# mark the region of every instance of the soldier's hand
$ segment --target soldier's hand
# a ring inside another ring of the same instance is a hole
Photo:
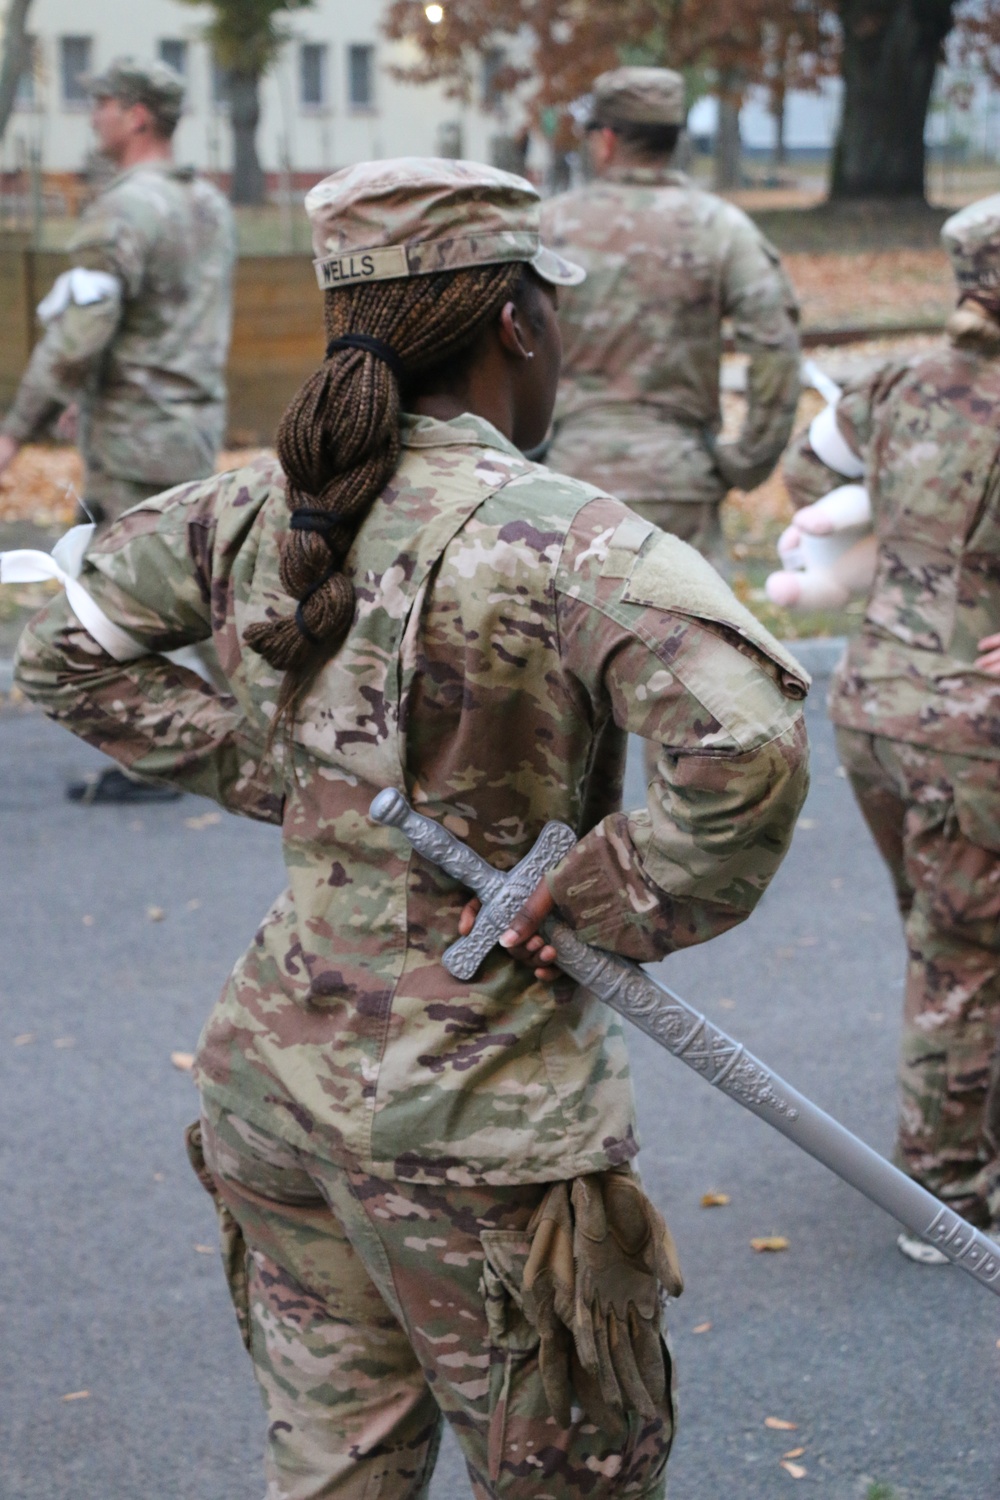
[[[20,445],[13,437],[5,434],[0,434],[0,476],[7,469],[19,451]]]
[[[1000,633],[981,638],[978,643],[978,649],[981,655],[977,657],[974,665],[977,669],[1000,677]]]
[[[544,879],[533,891],[512,921],[511,926],[500,938],[500,943],[515,959],[532,967],[536,978],[543,980],[554,980],[561,973],[555,965],[556,950],[538,934],[538,929],[552,911],[554,904]],[[459,920],[459,934],[464,937],[470,933],[481,906],[479,898],[472,898],[464,907]]]

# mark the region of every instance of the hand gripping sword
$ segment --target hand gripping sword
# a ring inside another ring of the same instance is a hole
[[[560,968],[715,1086],[797,1144],[984,1285],[1000,1296],[1000,1248],[784,1081],[738,1043],[634,963],[583,943],[568,926],[550,917],[540,931],[556,951]],[[414,811],[398,791],[386,788],[373,799],[369,814],[376,823],[399,828],[417,852],[479,896],[483,904],[471,933],[450,946],[442,957],[445,968],[459,980],[470,980],[544,874],[572,848],[577,839],[567,824],[548,822],[530,853],[509,873],[500,872],[438,824]]]

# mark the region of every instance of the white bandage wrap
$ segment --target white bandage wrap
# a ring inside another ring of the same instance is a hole
[[[39,319],[46,326],[63,313],[72,303],[82,307],[121,296],[121,282],[110,273],[77,267],[60,274],[47,296],[38,304],[36,311]]]
[[[136,640],[107,617],[78,580],[84,555],[95,530],[94,524],[83,524],[73,528],[60,539],[50,555],[30,548],[0,553],[0,584],[21,584],[55,580],[63,585],[72,609],[83,627],[104,650],[117,661],[126,662],[149,654],[149,648]]]
[[[856,479],[863,476],[865,467],[863,461],[848,444],[836,421],[836,406],[828,405],[811,422],[808,435],[810,446],[820,460],[835,472],[849,479]]]

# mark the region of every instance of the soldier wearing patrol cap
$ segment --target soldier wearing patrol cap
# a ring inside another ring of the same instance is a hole
[[[63,273],[37,309],[44,330],[0,433],[0,474],[22,445],[45,428],[62,409],[70,413],[84,461],[83,509],[88,517],[104,524],[146,497],[212,472],[225,431],[225,367],[231,327],[231,286],[236,241],[229,206],[213,185],[173,162],[171,138],[181,114],[185,86],[167,65],[123,59],[87,82],[93,99],[92,122],[102,153],[119,171],[86,210],[67,248],[72,269]],[[72,784],[69,794],[80,800],[146,800],[163,794],[112,769],[98,778]]]
[[[975,1224],[1000,1232],[1000,685],[1000,199],[996,194],[949,217],[941,232],[956,278],[959,300],[940,346],[884,365],[846,388],[795,440],[784,465],[788,485],[800,507],[795,533],[826,536],[832,545],[831,580],[868,596],[863,621],[831,683],[830,706],[840,756],[868,825],[893,878],[908,950],[901,1059],[896,1163]],[[809,574],[785,571],[767,581],[772,598],[792,606],[815,585]],[[945,1265],[941,1251],[903,1233],[898,1245],[911,1259]],[[867,491],[872,535],[836,555],[839,545],[858,532],[856,499]]]
[[[548,464],[608,489],[657,525],[689,541],[719,567],[726,563],[719,508],[729,488],[752,489],[770,474],[790,435],[800,386],[796,303],[776,251],[738,208],[698,188],[674,165],[673,156],[685,118],[684,80],[673,70],[624,66],[600,76],[594,85],[586,138],[597,179],[546,203],[542,220],[548,242],[579,260],[588,271],[586,282],[566,295],[560,308],[564,362]],[[723,320],[731,320],[737,348],[749,355],[746,420],[737,439],[721,442],[719,386]]]
[[[549,424],[561,358],[555,299],[583,275],[539,239],[540,199],[524,179],[470,162],[406,159],[353,166],[322,181],[307,197],[325,311],[326,357],[284,414],[273,458],[141,504],[93,545],[77,584],[89,591],[86,630],[65,601],[53,602],[22,638],[16,680],[51,715],[118,758],[283,829],[289,882],[226,986],[198,1044],[202,1121],[188,1136],[192,1161],[218,1205],[230,1287],[268,1412],[267,1462],[273,1499],[425,1496],[444,1417],[451,1423],[477,1496],[661,1497],[673,1426],[670,1359],[660,1333],[661,1293],[681,1290],[671,1238],[629,1164],[639,1147],[621,1022],[559,972],[536,928],[555,909],[587,939],[643,962],[726,929],[748,916],[784,853],[806,785],[802,671],[693,551],[601,492],[525,459]],[[441,963],[445,948],[474,921],[469,895],[367,814],[379,789],[394,786],[504,871],[523,857],[549,818],[570,822],[581,840],[538,886],[474,981],[455,981]],[[214,638],[229,683],[218,698],[158,662],[159,649]],[[626,733],[666,745],[642,813],[619,810]]]

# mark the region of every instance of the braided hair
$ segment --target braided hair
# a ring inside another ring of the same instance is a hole
[[[339,648],[354,620],[354,586],[342,568],[358,527],[398,466],[400,450],[401,385],[412,391],[421,376],[459,361],[506,302],[516,298],[527,272],[523,263],[515,262],[332,288],[325,293],[325,323],[329,344],[324,364],[303,384],[281,419],[275,443],[286,480],[286,504],[291,514],[290,529],[279,538],[281,584],[296,606],[293,611],[247,627],[246,644],[285,674],[277,720],[297,701],[314,671]]]

